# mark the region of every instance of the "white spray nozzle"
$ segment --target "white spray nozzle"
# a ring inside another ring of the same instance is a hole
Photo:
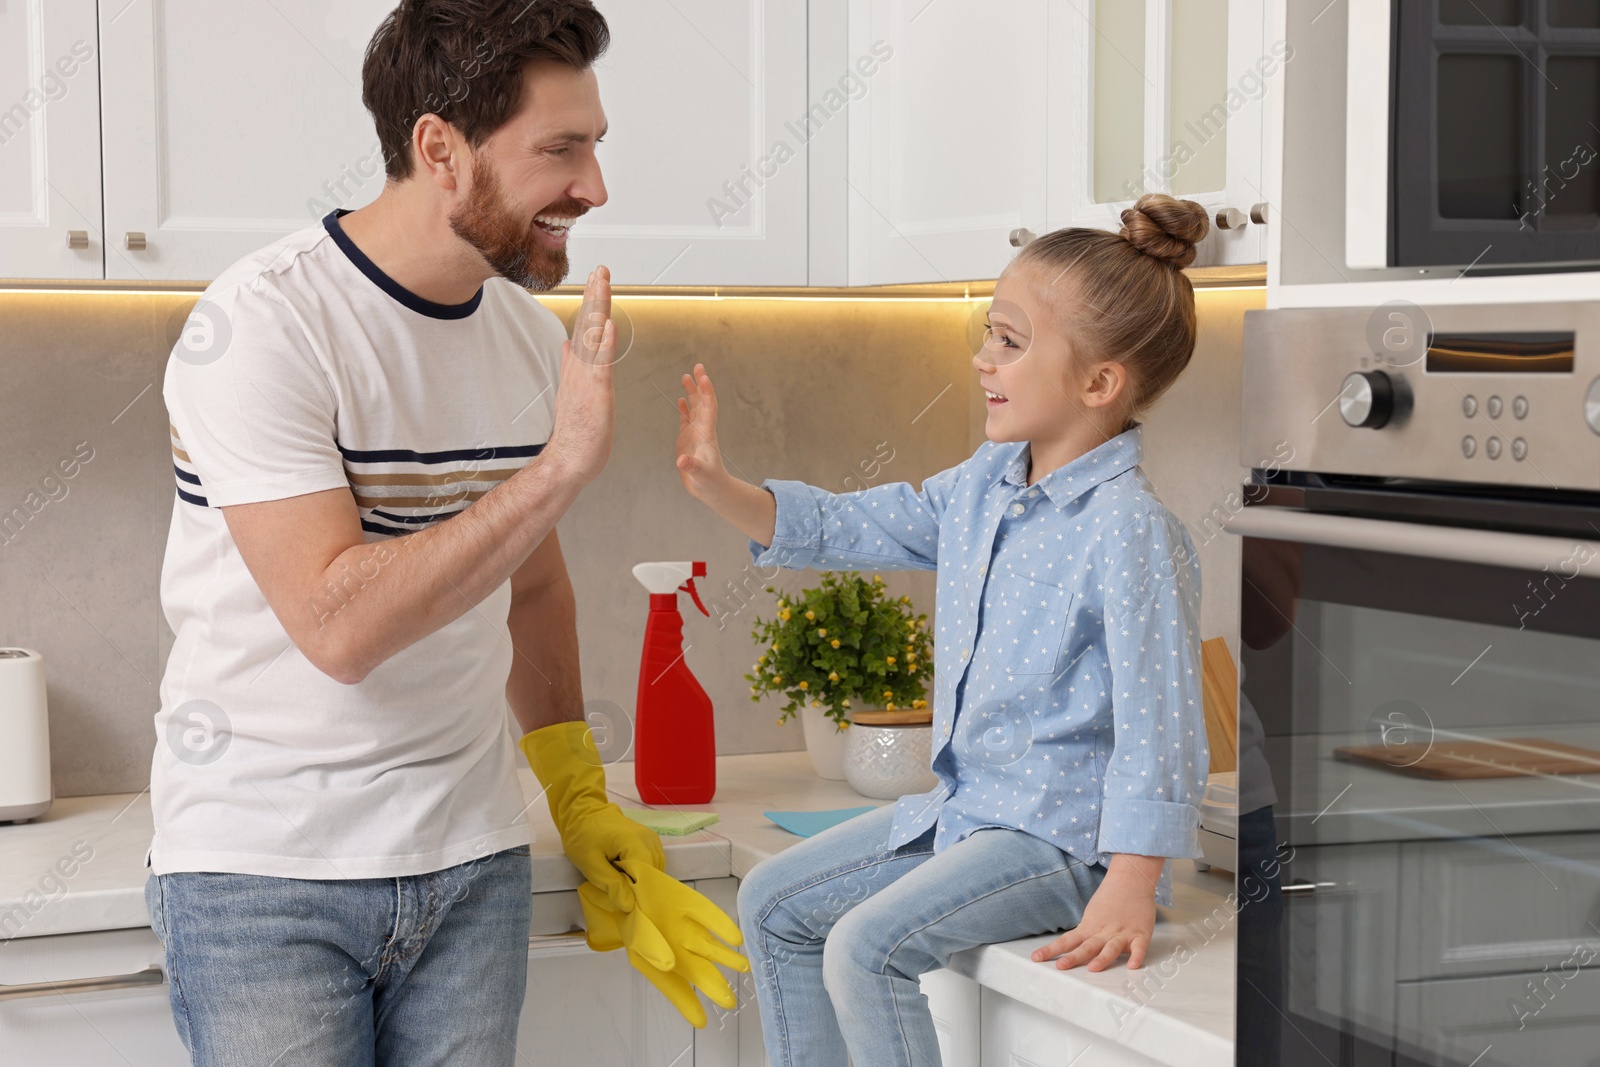
[[[670,561],[666,562],[648,562],[635,565],[632,569],[634,576],[653,594],[675,594],[681,590],[689,592],[702,614],[710,614],[699,599],[693,583],[694,577],[704,577],[707,573],[705,561]]]

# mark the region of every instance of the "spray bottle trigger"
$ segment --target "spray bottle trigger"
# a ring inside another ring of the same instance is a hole
[[[709,618],[709,612],[700,599],[694,585],[694,580],[691,576],[683,585],[679,587],[680,591],[687,591],[698,609]]]

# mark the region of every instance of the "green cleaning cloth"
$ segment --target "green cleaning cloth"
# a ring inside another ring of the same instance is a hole
[[[712,812],[692,812],[638,808],[622,808],[622,813],[629,818],[655,831],[660,835],[683,836],[703,829],[717,822],[719,816]]]

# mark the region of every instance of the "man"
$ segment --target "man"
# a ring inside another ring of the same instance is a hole
[[[737,929],[707,900],[664,875],[660,840],[609,803],[582,704],[573,594],[555,529],[559,518],[608,460],[614,421],[609,277],[601,267],[588,278],[574,341],[526,289],[547,289],[565,278],[567,227],[607,198],[594,148],[606,129],[592,64],[609,43],[606,22],[587,0],[405,0],[380,26],[366,56],[363,93],[385,152],[387,184],[371,206],[335,213],[235,264],[208,287],[170,361],[164,385],[178,486],[162,577],[163,607],[176,637],[162,685],[151,790],[155,821],[146,901],[165,950],[175,1022],[196,1064],[511,1064],[525,986],[530,905],[529,834],[503,710],[508,703],[568,854],[587,880],[581,891],[592,947],[619,948],[699,1026],[706,1020],[691,983],[730,1008],[733,994],[708,961],[749,966],[704,935],[708,927],[737,942]]]

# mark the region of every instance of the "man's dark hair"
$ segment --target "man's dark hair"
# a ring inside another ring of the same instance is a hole
[[[475,149],[514,115],[521,104],[524,66],[533,59],[552,59],[581,70],[589,68],[610,44],[608,24],[590,0],[402,0],[377,29],[367,48],[363,66],[363,101],[374,119],[389,179],[409,178],[413,168],[410,146],[414,124],[423,114],[435,113],[455,127]]]

